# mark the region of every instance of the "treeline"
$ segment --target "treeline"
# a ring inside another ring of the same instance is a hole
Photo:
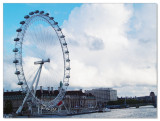
[[[148,102],[144,100],[139,100],[133,99],[129,98],[131,99],[126,99],[126,104],[139,104],[146,103],[150,103],[152,102]],[[125,104],[125,100],[123,97],[122,99],[120,98],[116,101],[110,101],[106,104],[109,105],[124,105]]]

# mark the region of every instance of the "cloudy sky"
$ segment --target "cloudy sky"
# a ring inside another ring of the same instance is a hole
[[[21,88],[17,86],[18,79],[14,74],[15,68],[12,62],[14,55],[12,52],[14,45],[13,39],[16,35],[15,30],[20,26],[19,23],[23,18],[23,16],[36,9],[40,10],[43,8],[44,11],[49,12],[51,16],[54,16],[55,20],[59,22],[66,39],[70,53],[71,65],[71,72],[70,85],[68,89],[89,89],[103,87],[110,87],[117,90],[119,96],[136,96],[149,95],[150,91],[157,91],[157,4],[4,4],[4,69],[3,84],[5,90],[18,90]]]

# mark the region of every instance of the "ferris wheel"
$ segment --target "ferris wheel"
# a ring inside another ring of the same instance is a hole
[[[58,22],[55,21],[54,18],[49,16],[49,13],[44,13],[44,11],[39,11],[37,10],[28,14],[30,15],[23,16],[25,20],[20,22],[21,27],[16,30],[18,36],[14,39],[15,43],[15,47],[12,51],[16,54],[13,62],[15,65],[16,70],[15,73],[19,79],[18,85],[21,86],[22,91],[25,95],[25,97],[22,104],[19,108],[16,113],[20,113],[21,112],[25,102],[30,98],[35,105],[42,108],[46,110],[53,110],[62,100],[69,85],[70,71],[70,63],[69,52],[65,38],[64,34],[63,34],[61,29],[58,25]],[[40,99],[36,96],[36,92],[39,86],[43,86],[44,89],[50,86],[56,90],[59,86],[59,92],[57,96],[53,99],[48,101]],[[60,82],[60,87],[59,84]]]

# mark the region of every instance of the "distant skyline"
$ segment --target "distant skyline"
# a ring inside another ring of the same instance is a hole
[[[150,91],[154,91],[157,95],[157,34],[157,4],[69,4],[71,3],[63,4],[15,4],[9,4],[5,3],[3,7],[3,33],[4,59],[4,83],[4,89],[9,90],[21,90],[17,85],[18,79],[14,74],[15,68],[13,63],[14,55],[12,52],[14,45],[13,38],[16,37],[16,29],[20,27],[19,23],[23,18],[26,15],[31,11],[38,10],[43,10],[50,13],[60,25],[67,41],[70,53],[71,63],[71,75],[70,84],[68,89],[84,89],[84,90],[103,87],[116,89],[118,93],[118,96],[136,96],[149,95]]]

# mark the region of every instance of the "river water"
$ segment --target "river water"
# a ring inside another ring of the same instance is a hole
[[[84,114],[79,115],[67,116],[47,116],[44,118],[157,118],[157,108],[155,108],[152,106],[145,106],[137,108],[133,108],[117,109],[111,109],[111,112],[96,113]]]

